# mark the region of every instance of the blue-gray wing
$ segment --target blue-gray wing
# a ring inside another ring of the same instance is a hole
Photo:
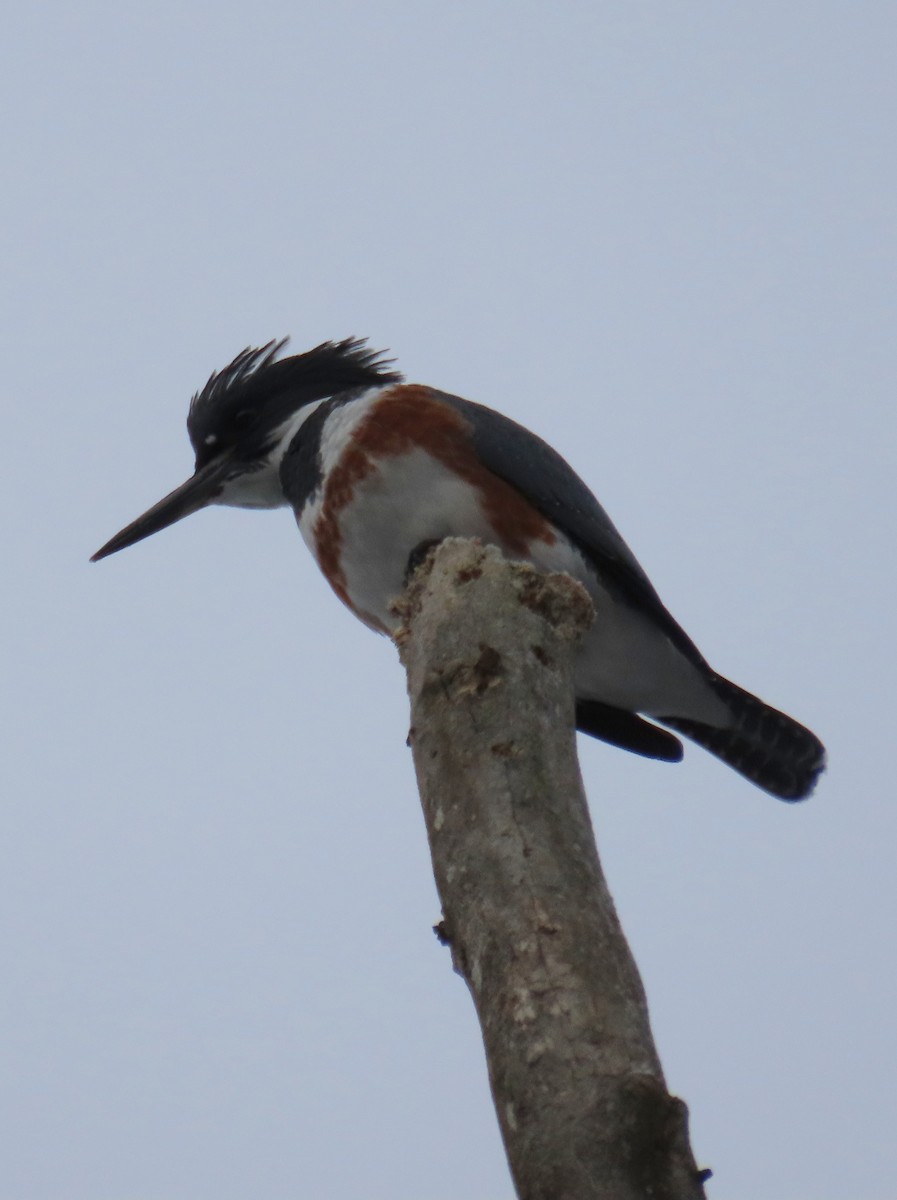
[[[592,564],[605,585],[653,619],[690,660],[704,664],[700,653],[664,606],[645,572],[592,492],[560,455],[539,437],[507,417],[484,406],[445,393],[435,392],[436,396],[459,411],[469,424],[478,458],[490,470],[520,492],[549,520],[569,538]]]

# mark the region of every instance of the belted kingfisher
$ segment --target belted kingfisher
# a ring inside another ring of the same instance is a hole
[[[587,587],[597,614],[575,663],[576,719],[578,730],[646,757],[679,762],[683,746],[669,728],[692,739],[766,791],[791,802],[808,796],[825,764],[825,749],[812,732],[715,673],[664,606],[651,582],[594,496],[558,453],[530,431],[493,410],[426,386],[405,383],[390,361],[355,338],[322,344],[304,354],[280,358],[286,339],[242,351],[225,370],[214,373],[191,401],[186,427],[196,456],[194,475],[105,544],[91,561],[102,559],[211,504],[263,508],[291,505],[303,537],[335,593],[368,626],[387,635],[399,624],[391,609],[420,550],[450,536],[478,538],[544,571],[566,571]]]

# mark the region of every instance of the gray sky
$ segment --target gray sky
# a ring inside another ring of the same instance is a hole
[[[696,1156],[715,1171],[712,1200],[878,1200],[893,1193],[895,938],[893,739],[894,622],[895,12],[892,3],[362,3],[152,4],[19,4],[4,16],[2,249],[5,416],[4,777],[0,832],[3,1200],[422,1200],[511,1200],[471,1002],[429,929],[439,914],[407,748],[404,680],[391,645],[354,622],[317,575],[289,515],[209,510],[96,567],[87,555],[191,471],[184,421],[189,394],[245,345],[290,333],[294,350],[357,333],[393,350],[407,375],[500,408],[548,438],[593,486],[677,617],[720,671],[811,725],[829,745],[832,767],[811,802],[791,808],[765,796],[695,747],[680,767],[650,763],[584,739],[580,752],[604,865],[646,986],[669,1086],[690,1104]]]

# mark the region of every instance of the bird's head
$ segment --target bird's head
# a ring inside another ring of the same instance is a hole
[[[133,544],[210,504],[268,508],[285,504],[278,471],[284,454],[303,423],[321,402],[342,393],[386,385],[402,380],[380,353],[369,349],[364,340],[354,339],[325,343],[301,355],[278,359],[287,339],[244,350],[222,371],[213,373],[203,389],[192,397],[186,426],[195,455],[194,475],[113,537],[90,559],[94,562]]]

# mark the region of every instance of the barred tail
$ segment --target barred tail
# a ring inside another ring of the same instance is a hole
[[[693,740],[760,787],[785,801],[799,801],[809,796],[826,764],[825,749],[817,737],[808,729],[722,677],[713,675],[710,681],[716,693],[726,703],[732,722],[723,729],[686,718],[658,717],[664,723]]]

